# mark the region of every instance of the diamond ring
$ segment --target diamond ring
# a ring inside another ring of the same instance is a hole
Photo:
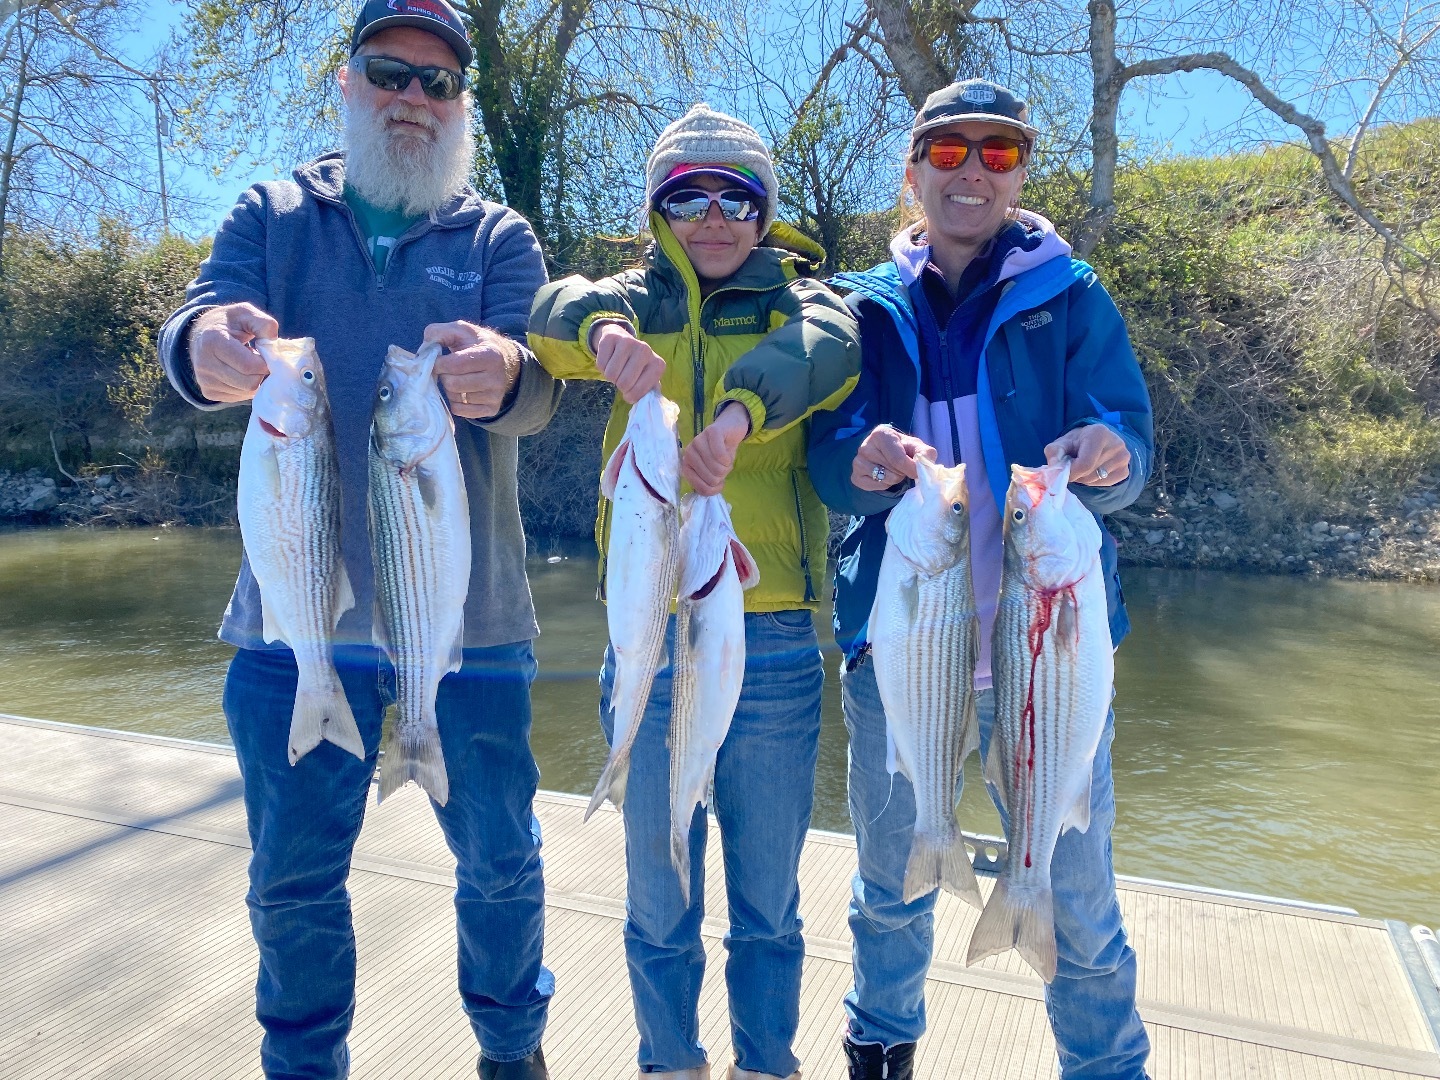
[[[871,479],[877,483],[882,482],[886,479],[887,472],[883,465],[875,465],[870,472]]]

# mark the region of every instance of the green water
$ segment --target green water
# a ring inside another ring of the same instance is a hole
[[[1440,925],[1440,662],[1440,590],[1414,586],[1131,569],[1124,580],[1135,631],[1117,656],[1115,863],[1122,873],[1352,906],[1364,914]],[[240,539],[234,531],[23,531],[0,535],[0,712],[213,741],[227,740],[218,698],[230,650],[214,634],[238,564]],[[545,787],[589,794],[606,753],[596,720],[596,673],[605,638],[603,609],[594,599],[594,560],[574,552],[566,559],[532,558],[531,579],[543,632],[536,644],[542,674],[535,690],[534,744]],[[815,826],[849,831],[844,782],[845,736],[830,649]],[[971,758],[961,815],[966,829],[999,831]]]

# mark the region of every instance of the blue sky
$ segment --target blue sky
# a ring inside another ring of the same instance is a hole
[[[1252,105],[1248,94],[1231,80],[1207,71],[1147,80],[1142,91],[1138,84],[1127,91],[1121,137],[1135,138],[1148,148],[1178,154],[1202,154],[1215,152],[1234,144],[1233,130]],[[207,209],[196,217],[192,228],[207,232],[219,222],[239,192],[251,182],[287,175],[292,163],[281,162],[251,170],[248,160],[218,181],[201,169],[184,168],[171,159],[169,165],[171,185],[183,187],[202,202]],[[146,15],[126,44],[135,59],[145,58],[168,35],[185,8],[168,0],[149,0]],[[1265,114],[1259,133],[1262,137],[1279,140],[1292,133]]]

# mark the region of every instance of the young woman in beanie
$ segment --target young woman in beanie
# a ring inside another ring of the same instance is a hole
[[[778,190],[768,149],[753,128],[701,104],[664,130],[647,163],[646,194],[652,243],[642,267],[595,283],[573,276],[541,289],[532,312],[529,341],[544,367],[557,378],[605,378],[618,388],[603,443],[603,461],[620,441],[631,405],[654,388],[680,405],[683,480],[701,494],[725,493],[737,533],[759,566],[759,584],[745,593],[746,670],[739,703],[715,767],[713,808],[722,834],[730,918],[726,971],[735,1059],[730,1080],[798,1077],[792,1045],[798,1024],[803,945],[798,914],[798,863],[812,809],[823,674],[812,617],[825,569],[827,516],[806,471],[807,418],[817,409],[833,408],[853,389],[860,364],[857,328],[845,305],[810,275],[825,255],[817,245],[775,221]],[[669,753],[671,673],[668,663],[659,670],[634,746],[622,809],[627,841],[626,952],[640,1038],[638,1061],[642,1076],[703,1080],[712,1074],[698,1031],[698,1004],[705,958],[700,932],[703,913],[705,814],[699,810],[690,825],[690,902],[685,903],[670,858]],[[614,657],[608,648],[601,677],[601,723],[609,740]],[[602,499],[595,535],[605,558],[608,503]]]
[[[912,784],[887,769],[885,717],[865,639],[890,512],[916,475],[916,458],[965,463],[971,519],[971,563],[984,643],[976,673],[982,754],[988,751],[995,716],[988,644],[996,609],[1003,542],[1001,515],[1012,462],[1032,467],[1071,458],[1071,489],[1096,517],[1130,504],[1142,491],[1153,454],[1151,405],[1123,321],[1096,277],[1043,217],[1018,207],[1036,132],[1023,100],[1003,86],[973,78],[935,92],[915,119],[905,169],[911,220],[891,242],[892,260],[864,273],[837,277],[861,326],[863,365],[856,391],[836,410],[814,418],[809,463],[818,492],[832,508],[860,520],[843,541],[836,586],[836,635],[846,654],[841,690],[850,738],[848,788],[860,859],[849,920],[854,937],[854,986],[844,1000],[850,1080],[910,1080],[916,1042],[925,1029],[924,982],[932,956],[934,892],[905,904],[902,885],[916,816]],[[1063,833],[1051,861],[1059,968],[1045,995],[1064,1080],[1143,1080],[1149,1043],[1135,1006],[1136,966],[1117,904],[1110,846],[1115,807],[1110,758],[1113,714],[1094,759],[1088,830]],[[1117,576],[1115,543],[1101,526],[1111,634],[1116,645],[1128,630]]]

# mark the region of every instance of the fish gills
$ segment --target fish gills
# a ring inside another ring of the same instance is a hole
[[[746,659],[743,591],[759,582],[758,568],[734,531],[728,504],[721,496],[686,495],[680,538],[679,591],[673,661],[672,709],[667,744],[670,754],[671,854],[685,905],[690,903],[691,877],[689,832],[697,806],[704,806],[713,781],[717,755],[729,728],[742,689]]]
[[[676,429],[679,407],[654,390],[632,407],[622,441],[612,454],[602,475],[602,491],[612,503],[605,580],[609,637],[615,660],[610,702],[613,720],[611,751],[584,815],[586,821],[607,797],[618,808],[623,804],[631,751],[663,653],[670,605],[676,594],[679,551],[679,450]]]
[[[887,539],[869,625],[872,660],[885,713],[891,772],[903,772],[914,788],[916,819],[903,885],[905,903],[942,887],[977,907],[982,906],[977,881],[955,814],[955,799],[965,758],[978,745],[974,676],[979,648],[979,625],[970,569],[968,499],[963,464],[948,468],[918,460],[918,480],[887,517]]]
[[[1054,979],[1057,963],[1050,867],[1055,844],[1064,829],[1089,827],[1090,781],[1094,758],[1108,714],[1113,684],[1113,655],[1099,552],[1101,535],[1097,522],[1068,489],[1069,462],[1034,469],[1012,466],[1012,481],[1006,502],[1004,559],[993,646],[996,723],[985,765],[985,776],[1007,813],[1008,861],[970,939],[967,963],[1014,948],[1047,983]]]
[[[324,374],[312,339],[257,340],[256,345],[270,372],[256,393],[242,449],[237,495],[237,511],[247,559],[261,591],[263,639],[268,643],[283,642],[294,652],[298,675],[287,754],[292,766],[325,740],[365,760],[363,741],[333,662],[333,635],[340,617],[356,603],[340,549],[341,500],[338,463]]]
[[[380,377],[370,440],[368,514],[376,583],[375,642],[384,650],[396,674],[396,717],[384,740],[377,802],[413,779],[440,806],[448,802],[449,786],[435,708],[437,689],[445,674],[461,670],[465,607],[471,563],[469,510],[452,419],[432,372],[441,346],[428,345],[415,355],[392,345]]]

